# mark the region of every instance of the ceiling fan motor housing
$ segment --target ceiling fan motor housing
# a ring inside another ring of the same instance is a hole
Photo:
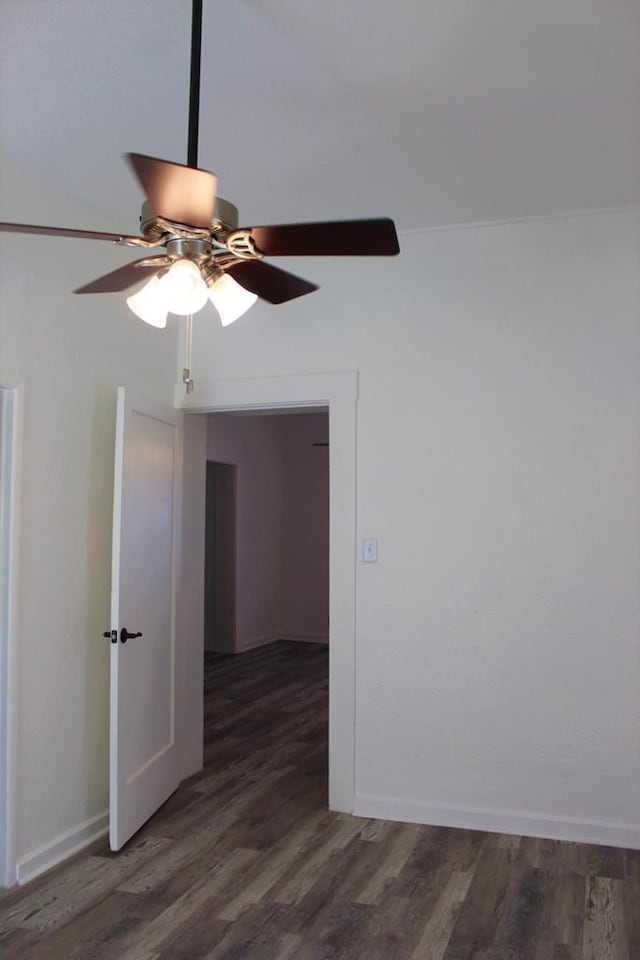
[[[159,240],[166,236],[167,228],[171,228],[172,222],[158,215],[149,202],[145,200],[142,205],[140,217],[140,226],[142,234],[149,240]],[[239,211],[235,205],[221,197],[216,197],[211,226],[211,230],[214,234],[223,231],[231,231],[237,229],[239,222]],[[183,236],[188,233],[196,235],[200,234],[205,235],[207,231],[181,224],[176,224],[176,236]]]
[[[234,230],[238,228],[239,222],[239,212],[237,207],[233,203],[217,196],[214,211],[214,220],[219,222],[224,230]]]

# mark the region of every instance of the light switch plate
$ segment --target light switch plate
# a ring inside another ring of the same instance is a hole
[[[362,559],[364,563],[375,563],[378,559],[378,543],[377,539],[371,538],[367,538],[362,540]]]

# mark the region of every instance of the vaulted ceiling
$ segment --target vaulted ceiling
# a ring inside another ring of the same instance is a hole
[[[224,0],[204,0],[200,165],[218,173],[220,194],[238,204],[244,224],[387,214],[403,229],[575,211],[640,202],[640,0]],[[59,187],[120,218],[123,231],[135,228],[141,196],[119,155],[129,150],[185,162],[191,0],[2,0],[0,7],[0,145],[3,152]]]

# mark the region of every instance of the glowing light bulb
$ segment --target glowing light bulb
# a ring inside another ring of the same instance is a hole
[[[126,298],[126,303],[133,313],[146,323],[157,328],[164,328],[167,324],[167,309],[164,303],[164,299],[160,291],[160,280],[156,274],[136,293]]]
[[[204,307],[207,301],[209,291],[197,265],[192,261],[185,259],[179,259],[172,264],[168,271],[159,281],[159,292],[162,296],[165,308],[170,312],[179,315],[187,315],[196,313]]]
[[[219,314],[222,325],[227,326],[239,319],[258,299],[257,295],[248,291],[227,274],[222,274],[210,282],[208,294],[210,300]]]

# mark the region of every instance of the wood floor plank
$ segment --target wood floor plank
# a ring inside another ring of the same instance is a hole
[[[45,935],[37,931],[14,928],[0,931],[0,959],[5,960],[13,960],[19,958],[26,960],[42,960],[48,947],[45,942]]]
[[[151,859],[169,843],[165,838],[159,838],[132,845],[117,858],[108,859],[92,856],[77,863],[60,873],[54,891],[44,888],[33,896],[27,896],[5,911],[0,911],[0,926],[6,927],[19,926],[25,929],[44,930],[64,922],[65,918],[81,911],[102,897],[124,877],[136,870],[139,864]]]
[[[177,931],[164,942],[159,960],[200,960],[210,951],[212,943],[218,943],[223,940],[229,928],[228,924],[211,915],[210,911],[206,906],[188,919]]]
[[[581,951],[582,947],[584,924],[584,877],[576,873],[557,873],[555,876],[547,871],[544,895],[545,900],[540,925],[540,941],[546,943],[575,947],[577,951]],[[552,861],[546,864],[548,868],[552,866]]]
[[[375,908],[369,905],[351,902],[347,899],[316,915],[314,925],[305,931],[304,937],[307,942],[307,954],[316,957],[320,956],[340,958],[340,960],[351,960],[363,956],[362,950],[366,937],[378,928]]]
[[[311,840],[317,831],[317,827],[323,818],[321,813],[306,821],[303,826],[294,831],[283,841],[270,850],[260,863],[255,863],[251,878],[239,893],[218,911],[218,916],[226,920],[235,921],[248,905],[259,903],[290,868],[292,863],[303,857]]]
[[[621,899],[624,918],[624,926],[627,939],[627,946],[630,960],[635,960],[640,957],[640,877],[634,877],[624,883],[621,895]]]
[[[238,922],[229,928],[224,938],[206,954],[205,960],[268,960],[276,960],[284,953],[291,952],[292,944],[297,938],[292,939],[291,934],[284,930],[281,922],[282,906],[267,901],[258,905]]]
[[[425,927],[434,913],[443,891],[451,879],[451,874],[446,867],[442,867],[430,877],[422,877],[415,881],[411,896],[396,896],[392,894],[382,899],[375,907],[378,929],[372,923],[372,930],[367,932],[362,945],[362,952],[356,955],[356,960],[370,956],[372,960],[406,960],[414,952],[424,933]]]
[[[454,871],[430,914],[426,917],[422,935],[412,951],[409,960],[442,960],[450,939],[460,909],[465,899],[473,877],[473,870],[464,873]]]
[[[344,848],[362,829],[364,821],[359,818],[342,815],[337,815],[331,824],[332,828],[324,839],[315,843],[314,848],[308,851],[301,851],[289,875],[271,890],[271,897],[280,902],[296,902],[302,899],[316,881],[318,873],[334,853]]]
[[[188,779],[120,853],[112,855],[104,841],[21,889],[0,894],[0,960],[438,960],[640,960],[640,851],[357,818],[327,810],[327,730],[328,648],[282,641],[238,656],[207,655],[205,667],[205,769]]]
[[[61,924],[47,934],[46,941],[46,960],[91,960],[105,950],[105,944],[108,950],[117,951],[117,942],[128,935],[134,930],[140,929],[160,912],[160,906],[142,902],[140,898],[112,891],[107,896],[91,905],[73,917],[71,922]]]
[[[237,849],[226,858],[219,862],[194,885],[141,930],[135,931],[127,945],[121,946],[120,960],[139,960],[140,953],[161,952],[162,945],[184,924],[188,922],[219,893],[234,875],[241,874],[245,876],[256,856],[256,851]]]
[[[261,781],[253,784],[244,791],[236,804],[228,806],[213,818],[209,815],[198,828],[187,833],[147,863],[124,883],[119,884],[119,890],[132,893],[146,892],[160,885],[170,876],[183,868],[203,845],[211,845],[233,825],[242,816],[243,810],[256,800],[262,797],[285,777],[288,771],[285,767],[283,770],[273,771]]]
[[[584,945],[583,952],[584,960],[638,960],[628,954],[628,941],[623,924],[623,913],[621,900],[622,890],[620,883],[609,877],[587,877],[585,897]]]
[[[550,876],[538,868],[532,868],[523,863],[519,862],[508,885],[499,923],[495,935],[495,945],[506,953],[510,952],[520,960],[533,960],[541,935],[544,904],[544,891],[550,883]]]
[[[469,957],[480,958],[491,946],[494,941],[500,920],[503,914],[507,893],[519,846],[518,838],[508,838],[486,835],[478,860],[475,873],[444,956],[444,960],[465,960]]]
[[[387,831],[386,842],[380,844],[380,848],[377,852],[377,863],[363,887],[355,898],[356,902],[374,904],[378,902],[393,879],[397,878],[411,856],[415,846],[417,830],[416,826],[411,824],[398,824],[395,830]]]

